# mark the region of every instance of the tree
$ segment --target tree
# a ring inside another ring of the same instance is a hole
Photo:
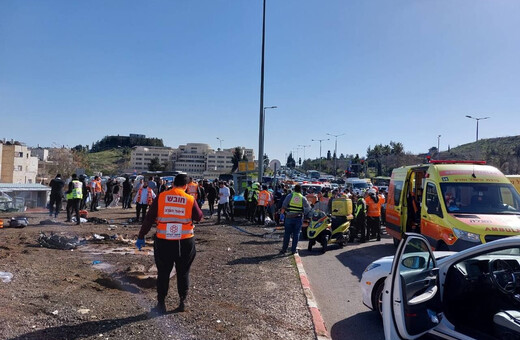
[[[268,155],[266,154],[265,153],[263,159],[264,169],[267,169],[269,165],[270,160],[269,159]]]
[[[232,165],[231,173],[235,172],[238,169],[239,165],[239,161],[242,160],[243,156],[245,157],[246,156],[242,154],[242,149],[239,147],[235,147],[232,157],[232,161],[233,167]]]
[[[151,171],[163,171],[165,168],[165,166],[160,164],[159,158],[156,157],[152,159],[151,160],[148,166],[148,170]]]
[[[331,154],[330,150],[328,150],[327,155],[327,160],[331,160]]]
[[[287,160],[286,166],[289,168],[294,169],[296,165],[295,159],[293,157],[292,152],[291,152],[288,157]]]

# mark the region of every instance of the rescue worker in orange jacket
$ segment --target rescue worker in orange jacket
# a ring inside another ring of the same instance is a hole
[[[98,207],[101,196],[104,191],[102,187],[101,180],[102,179],[98,177],[100,176],[95,176],[93,181],[91,183],[90,188],[91,186],[92,200],[90,210],[92,212],[96,210],[99,210],[99,207]]]
[[[199,200],[198,199],[199,191],[199,187],[198,183],[194,181],[194,179],[190,177],[189,179],[190,181],[187,186],[186,192],[195,198],[195,201]]]
[[[176,270],[177,286],[180,302],[174,312],[185,312],[188,308],[187,300],[189,289],[189,271],[196,254],[193,223],[201,220],[203,216],[202,212],[192,196],[186,193],[188,178],[184,173],[175,177],[172,189],[160,193],[153,202],[148,213],[143,221],[136,245],[139,250],[146,244],[144,238],[154,223],[158,224],[154,240],[154,259],[158,271],[157,286],[157,305],[152,311],[158,314],[166,314],[165,300],[168,293],[170,274],[175,265]]]
[[[266,189],[268,189],[267,185],[262,185],[262,190],[258,194],[257,208],[256,213],[257,224],[261,225],[265,225],[265,221],[266,211],[268,206],[271,202],[271,193]]]
[[[142,188],[139,188],[133,200],[134,204],[136,204],[136,221],[138,222],[140,219],[141,212],[142,213],[142,217],[141,221],[143,221],[146,215],[147,209],[152,203],[156,196],[154,192],[148,185],[148,180],[144,180]]]
[[[385,200],[382,196],[377,193],[375,189],[369,189],[368,194],[365,198],[367,209],[367,240],[376,237],[379,242],[381,238],[381,206],[384,204]]]

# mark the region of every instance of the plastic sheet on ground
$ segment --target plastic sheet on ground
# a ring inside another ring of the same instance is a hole
[[[0,279],[3,283],[7,283],[11,282],[11,280],[13,276],[13,274],[9,272],[1,272],[0,270]]]
[[[54,249],[68,250],[77,248],[78,246],[85,243],[85,241],[81,240],[77,237],[70,237],[62,236],[51,233],[48,237],[45,233],[41,232],[37,242],[43,247]]]

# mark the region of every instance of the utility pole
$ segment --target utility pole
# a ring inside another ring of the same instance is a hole
[[[312,141],[318,141],[320,144],[319,156],[320,156],[319,170],[321,173],[322,169],[322,142],[326,140],[331,140],[329,139],[312,139]]]
[[[438,135],[438,143],[437,154],[437,158],[440,159],[440,139],[441,135]]]
[[[337,174],[337,139],[340,135],[341,136],[345,135],[345,133],[337,135],[332,134],[328,133],[326,134],[335,137],[335,143],[334,156],[335,154],[334,161],[334,178],[336,178]]]
[[[264,68],[265,46],[265,22],[266,4],[266,0],[263,0],[263,15],[262,38],[261,61],[261,75],[260,98],[260,110],[259,133],[259,144],[258,167],[258,182],[262,182],[264,168],[263,164],[264,150],[263,140],[264,130],[264,106],[263,102],[264,92]]]
[[[469,115],[466,115],[466,117],[472,119],[476,120],[476,147],[475,145],[476,151],[476,155],[477,161],[480,157],[479,153],[478,138],[479,124],[479,120],[483,120],[491,118],[489,117],[473,117]]]

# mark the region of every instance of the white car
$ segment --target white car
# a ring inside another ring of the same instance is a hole
[[[415,339],[426,333],[444,339],[520,339],[520,236],[507,237],[464,250],[437,262],[425,237],[418,234],[405,234],[397,250],[390,273],[386,278],[383,293],[383,319],[385,339]]]
[[[361,278],[360,283],[363,304],[369,308],[382,314],[382,294],[386,277],[390,274],[394,255],[383,257],[369,264],[364,271]],[[436,251],[433,253],[437,261],[451,255],[456,254],[456,252],[448,251]]]

